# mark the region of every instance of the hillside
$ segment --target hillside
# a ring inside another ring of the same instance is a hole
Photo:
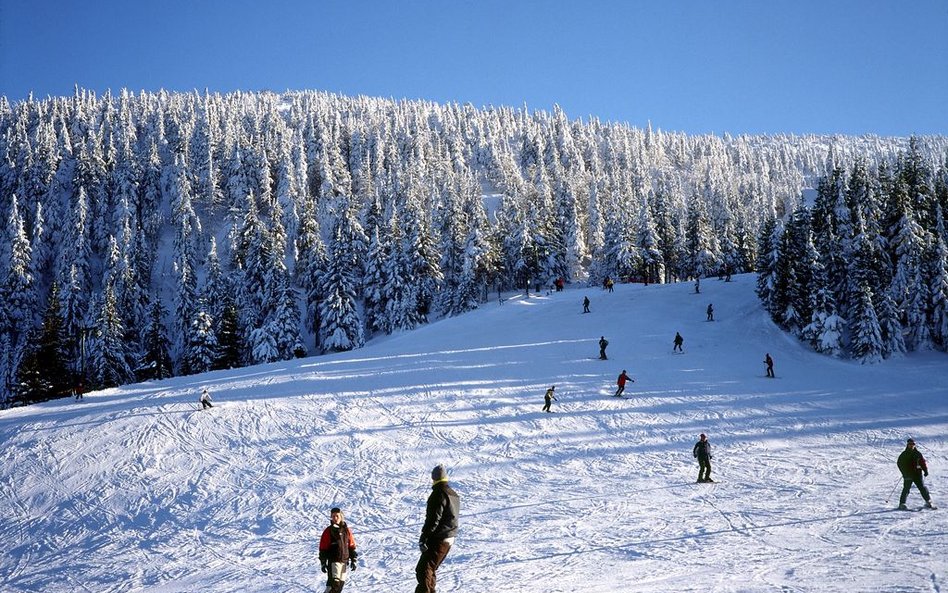
[[[376,341],[354,352],[126,386],[88,394],[83,402],[64,400],[0,411],[0,542],[0,590],[11,592],[323,591],[315,547],[332,505],[344,507],[364,560],[345,590],[380,593],[411,590],[431,466],[444,461],[462,498],[461,534],[439,573],[439,591],[477,593],[505,589],[527,593],[649,591],[941,591],[948,571],[948,510],[895,513],[900,480],[893,461],[911,435],[929,460],[932,500],[944,503],[948,492],[948,367],[941,353],[921,354],[871,367],[819,356],[775,328],[755,300],[752,276],[737,276],[731,284],[708,279],[696,295],[692,284],[617,286],[614,294],[588,288],[485,305],[480,310]],[[700,431],[714,444],[714,484],[697,484],[691,449]],[[616,375],[624,368],[635,378],[624,399],[611,398]],[[198,412],[197,395],[206,385],[216,399],[214,410]],[[541,413],[543,391],[556,384],[555,414]],[[764,378],[764,353],[775,358],[777,379]],[[609,338],[609,361],[596,360],[599,336]],[[684,336],[684,355],[670,351],[676,330]],[[716,321],[705,322],[706,304],[714,303]],[[917,510],[922,500],[913,489],[908,506]],[[581,314],[584,294],[591,298],[591,314]]]

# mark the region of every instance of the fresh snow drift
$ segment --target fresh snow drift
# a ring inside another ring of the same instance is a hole
[[[0,590],[7,592],[323,592],[316,546],[332,505],[343,507],[360,548],[360,565],[345,588],[347,592],[411,591],[431,467],[444,462],[462,504],[458,541],[439,571],[439,592],[475,593],[502,590],[526,593],[597,592],[942,591],[948,583],[948,511],[895,512],[901,481],[894,460],[913,436],[932,470],[927,482],[936,506],[948,496],[948,360],[942,353],[922,353],[872,366],[820,356],[774,327],[756,301],[753,276],[736,276],[733,283],[706,280],[696,295],[691,285],[619,285],[612,294],[591,287],[486,304],[476,312],[382,339],[354,352],[134,385],[0,412],[0,542]],[[713,445],[712,484],[699,484],[691,447],[703,431]],[[622,399],[611,397],[622,368],[633,378]],[[556,384],[553,414],[542,413],[543,393]],[[215,408],[200,412],[198,400],[202,387],[210,389]],[[775,358],[776,379],[764,378],[764,354]],[[600,335],[609,339],[608,361],[597,360]],[[684,336],[684,354],[671,352],[676,330]],[[913,488],[908,508],[919,509],[924,501]],[[591,298],[591,314],[581,314],[584,294]],[[706,322],[707,304],[714,303],[715,322]]]

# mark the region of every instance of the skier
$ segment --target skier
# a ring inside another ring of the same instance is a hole
[[[676,335],[674,339],[674,345],[673,352],[676,350],[683,353],[682,345],[683,343],[683,339],[679,332],[676,332]]]
[[[425,521],[421,533],[419,544],[421,555],[416,566],[416,576],[418,583],[414,593],[434,593],[436,585],[436,572],[453,544],[458,530],[459,498],[456,492],[449,486],[447,472],[441,464],[432,469],[431,477],[433,482],[432,491],[427,501]]]
[[[557,399],[554,394],[555,386],[551,386],[551,388],[546,391],[544,398],[545,404],[542,410],[546,412],[551,412],[551,407],[552,401]]]
[[[584,296],[583,305],[583,313],[588,313],[590,312],[589,307],[590,302],[588,298],[588,296]]]
[[[614,291],[614,281],[610,278],[612,277],[607,277],[606,282],[606,287],[609,293],[615,292]]]
[[[703,433],[699,435],[699,441],[694,445],[693,452],[693,456],[698,459],[699,465],[698,483],[712,483],[715,481],[710,478],[711,468],[710,460],[712,459],[710,442],[707,439],[706,435]]]
[[[335,507],[330,510],[330,524],[323,532],[319,544],[319,558],[322,572],[327,574],[327,582],[325,593],[341,593],[345,585],[349,570],[355,570],[357,566],[357,557],[356,542],[340,508]]]
[[[713,312],[713,304],[709,304],[707,308],[707,321],[714,321]]]
[[[915,484],[926,503],[927,508],[934,509],[929,492],[923,481],[923,476],[928,477],[928,470],[926,462],[921,453],[916,449],[914,439],[908,438],[905,449],[898,458],[897,465],[903,477],[903,486],[898,509],[907,510],[906,502],[911,486]]]
[[[602,335],[599,341],[600,352],[599,357],[602,360],[607,360],[606,352],[606,348],[609,343]]]
[[[764,363],[766,364],[766,376],[770,378],[774,378],[775,376],[773,368],[774,362],[772,358],[768,352],[765,357]]]
[[[615,397],[620,397],[624,391],[626,382],[630,380],[634,383],[634,379],[631,379],[627,374],[626,370],[622,370],[622,373],[618,376],[617,381],[618,388],[614,396]]]
[[[84,399],[83,394],[84,390],[83,385],[81,382],[74,388],[74,396],[77,402]]]
[[[202,410],[213,407],[211,401],[211,397],[206,387],[202,389],[202,394],[200,398],[200,402],[202,406]]]

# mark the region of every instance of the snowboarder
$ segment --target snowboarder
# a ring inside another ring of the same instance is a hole
[[[456,492],[449,486],[447,473],[443,465],[438,465],[430,472],[433,483],[432,492],[427,500],[425,521],[421,533],[419,544],[421,555],[416,567],[416,576],[418,583],[414,593],[434,593],[436,585],[436,572],[453,544],[458,530],[459,498]]]
[[[330,524],[323,532],[319,544],[319,558],[322,572],[327,574],[327,582],[325,593],[341,593],[345,585],[350,570],[355,570],[357,566],[357,557],[356,542],[340,508],[335,507],[330,510]]]
[[[693,456],[698,460],[699,466],[698,483],[711,483],[715,481],[710,478],[711,466],[710,462],[712,458],[711,451],[711,446],[705,434],[703,433],[699,435],[699,441],[694,445],[693,452]]]
[[[202,410],[213,407],[211,401],[211,397],[209,393],[207,388],[202,389],[202,394],[200,398],[200,402],[202,406]]]
[[[931,501],[930,494],[923,480],[923,476],[928,477],[928,470],[926,462],[921,453],[916,449],[914,439],[908,438],[905,449],[898,458],[897,465],[903,477],[903,485],[898,508],[907,511],[906,502],[911,486],[915,484],[924,500],[927,508],[935,508]]]
[[[682,346],[683,342],[683,339],[679,332],[676,332],[676,335],[674,339],[674,343],[673,352],[677,350],[679,352],[683,352]]]
[[[583,305],[583,313],[588,313],[590,312],[589,307],[590,302],[588,298],[588,296],[584,296]]]
[[[557,399],[554,394],[555,386],[551,386],[546,392],[544,398],[545,404],[542,410],[546,412],[551,412],[551,407],[552,401]]]
[[[774,362],[772,358],[768,352],[765,357],[764,363],[766,364],[766,376],[770,378],[774,378],[775,376],[773,368]]]
[[[618,388],[614,396],[615,397],[620,397],[624,391],[627,380],[634,382],[634,379],[631,379],[627,374],[626,370],[622,370],[621,374],[617,377],[617,384]]]
[[[707,321],[714,321],[713,312],[713,304],[709,304],[707,308]]]
[[[609,343],[602,335],[598,343],[600,349],[599,358],[602,360],[607,360],[606,352],[606,348]]]

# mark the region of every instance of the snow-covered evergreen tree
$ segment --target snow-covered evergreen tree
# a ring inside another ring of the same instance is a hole
[[[171,344],[167,337],[164,322],[166,312],[159,299],[153,299],[149,312],[147,328],[145,330],[143,340],[143,354],[138,366],[143,372],[145,377],[156,379],[162,379],[172,376],[173,368],[170,352]]]
[[[135,378],[124,342],[125,331],[117,306],[117,301],[112,287],[108,284],[104,290],[89,345],[89,363],[93,385],[101,387],[110,387],[130,382]]]
[[[365,246],[365,237],[362,229],[351,213],[348,200],[343,197],[336,202],[334,225],[327,249],[327,264],[321,279],[321,292],[324,298],[319,302],[321,345],[324,351],[343,351],[361,347],[364,341],[363,323],[359,313],[357,299],[360,273],[362,269]]]

